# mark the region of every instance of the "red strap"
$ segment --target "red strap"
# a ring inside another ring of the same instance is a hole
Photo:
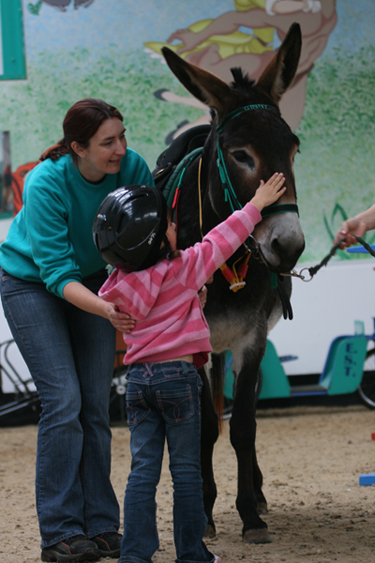
[[[239,268],[238,271],[238,277],[242,277],[242,279],[245,279],[248,269],[248,265],[246,263],[242,263]]]
[[[232,283],[234,279],[234,276],[232,271],[229,267],[225,265],[224,269],[223,267],[220,268],[226,280],[230,283]]]
[[[172,208],[174,211],[175,215],[175,219],[174,221],[176,225],[176,233],[178,233],[178,203],[181,191],[180,187],[178,186],[176,189],[173,202],[172,204]]]
[[[178,201],[181,189],[179,188],[181,187],[177,187],[175,192],[173,201],[172,205],[172,209],[175,209],[177,207],[178,203]]]

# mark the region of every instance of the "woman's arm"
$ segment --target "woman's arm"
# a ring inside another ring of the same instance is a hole
[[[67,282],[63,290],[63,295],[66,300],[84,311],[95,314],[108,319],[117,330],[124,333],[129,333],[135,327],[135,321],[127,314],[120,312],[115,304],[106,302],[92,292],[82,284],[77,281]]]

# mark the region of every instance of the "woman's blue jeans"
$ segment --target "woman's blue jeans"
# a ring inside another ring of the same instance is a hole
[[[85,312],[47,291],[44,284],[24,281],[1,271],[1,293],[4,312],[14,338],[27,365],[38,391],[42,407],[38,431],[36,471],[36,503],[43,548],[77,535],[92,537],[100,533],[117,531],[119,526],[119,507],[110,482],[111,444],[111,433],[109,425],[109,397],[114,364],[115,344],[115,330],[106,319]],[[96,294],[106,277],[104,270],[85,279],[84,284]]]
[[[173,502],[174,540],[178,563],[196,563],[211,562],[215,559],[202,541],[206,524],[206,517],[204,512],[200,456],[200,395],[202,382],[193,364],[182,361],[136,364],[129,369],[126,399],[127,403],[128,422],[131,434],[130,444],[132,457],[131,470],[125,495],[124,508],[124,532],[119,563],[152,563],[152,557],[159,545],[156,521],[156,504],[155,500],[156,488],[160,478],[165,439],[167,439],[174,492]]]

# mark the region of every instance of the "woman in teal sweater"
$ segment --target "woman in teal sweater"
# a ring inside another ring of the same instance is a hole
[[[0,245],[1,293],[4,312],[14,338],[27,364],[40,396],[42,411],[39,424],[36,471],[36,502],[41,535],[42,561],[95,561],[102,555],[116,557],[120,554],[119,507],[110,482],[110,458],[109,397],[114,361],[116,328],[124,333],[132,328],[132,321],[112,303],[107,303],[96,295],[107,276],[106,264],[97,251],[92,238],[92,225],[101,202],[108,193],[121,186],[135,184],[153,184],[152,176],[144,160],[127,146],[122,116],[117,109],[100,100],[85,99],[70,107],[63,124],[64,138],[41,155],[42,162],[30,172],[25,184],[23,207],[12,223],[6,241]]]

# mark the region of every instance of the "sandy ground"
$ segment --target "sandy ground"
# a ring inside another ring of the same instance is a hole
[[[299,407],[261,411],[258,416],[258,459],[264,475],[265,484],[264,489],[269,505],[269,514],[265,516],[272,538],[272,544],[250,545],[241,542],[241,523],[235,508],[236,480],[236,459],[228,439],[229,421],[224,421],[224,429],[215,450],[215,474],[218,487],[218,498],[215,507],[217,538],[206,541],[211,551],[222,556],[223,563],[246,561],[257,563],[324,563],[334,561],[341,563],[367,563],[375,560],[375,527],[374,486],[359,486],[359,474],[375,472],[375,441],[371,441],[371,433],[375,431],[375,413],[361,406],[344,407]],[[28,562],[33,563],[40,561],[39,538],[34,499],[34,466],[37,430],[35,425],[14,428],[0,428],[0,524],[1,530],[0,563]],[[158,491],[158,521],[160,536],[160,549],[154,557],[154,563],[172,563],[175,559],[172,536],[171,486],[166,458]],[[123,427],[114,427],[113,432],[113,483],[121,505],[129,467],[129,430]]]

